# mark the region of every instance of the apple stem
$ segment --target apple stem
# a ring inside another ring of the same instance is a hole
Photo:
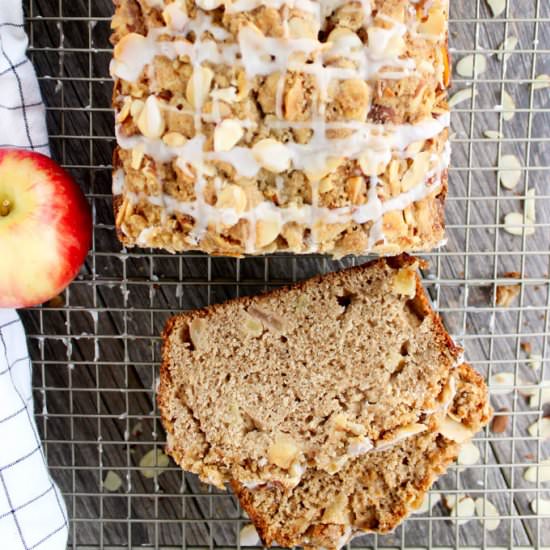
[[[1,202],[0,207],[0,216],[4,217],[8,215],[11,212],[12,206],[11,202],[7,199],[5,199]]]

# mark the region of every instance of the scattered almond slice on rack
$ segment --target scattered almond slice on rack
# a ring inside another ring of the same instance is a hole
[[[541,498],[538,498],[531,501],[530,505],[531,509],[535,514],[540,515],[550,515],[550,500]]]
[[[470,54],[459,60],[456,65],[456,71],[458,75],[467,78],[474,78],[486,71],[487,65],[486,57],[481,54]]]
[[[504,136],[501,132],[492,130],[487,130],[483,133],[486,138],[490,139],[494,139],[499,140],[497,139],[502,139]]]
[[[510,190],[515,189],[521,178],[523,168],[518,158],[514,155],[504,155],[500,157],[498,165],[499,172],[498,173],[498,178],[502,186]]]
[[[532,86],[534,90],[538,90],[545,89],[549,87],[550,87],[550,75],[545,74],[541,74],[536,77],[534,82]]]
[[[539,465],[529,466],[524,472],[523,478],[527,481],[535,483],[538,481],[543,482],[550,481],[550,459],[546,459],[541,461]]]
[[[533,391],[529,398],[529,408],[540,408],[549,403],[550,403],[550,385],[541,387],[541,388]]]
[[[537,353],[530,353],[528,357],[528,364],[532,369],[536,371],[540,369],[542,361],[542,355]]]
[[[499,53],[496,54],[498,60],[506,62],[511,55],[511,51],[515,49],[518,42],[517,37],[513,36],[509,36],[511,37],[507,37],[499,47]]]
[[[485,519],[480,519],[483,523],[484,528],[488,531],[492,531],[497,529],[500,523],[500,516],[498,510],[494,504],[485,498],[477,498],[475,501],[475,511],[477,516]]]
[[[513,392],[515,384],[515,377],[514,373],[510,372],[502,372],[491,376],[489,383],[489,391],[491,395],[505,395]],[[522,383],[518,378],[518,384]]]
[[[510,410],[505,407],[498,410],[496,415],[495,414],[491,423],[491,432],[497,434],[501,434],[505,432],[507,428],[509,420],[509,416]]]
[[[493,17],[496,17],[503,13],[506,7],[506,0],[487,0],[487,3],[491,10]]]
[[[141,459],[139,463],[139,466],[141,470],[141,474],[146,478],[153,478],[156,474],[160,474],[169,464],[169,457],[160,449],[152,449],[145,454]]]
[[[418,514],[416,515],[428,513],[435,505],[441,501],[441,496],[437,493],[433,494],[428,492],[424,497],[422,503],[418,509],[413,511],[413,514]]]
[[[478,448],[474,443],[470,442],[465,442],[461,447],[457,459],[457,463],[460,465],[469,466],[475,464],[479,461],[480,457],[480,452]]]
[[[475,91],[470,87],[460,90],[451,97],[448,102],[449,107],[454,107],[459,104],[468,100],[473,97],[477,95],[477,91]]]
[[[250,524],[243,526],[240,532],[239,541],[241,547],[254,546],[260,545],[261,541],[259,536],[253,524]]]
[[[535,202],[536,198],[536,193],[535,189],[529,189],[526,193],[526,197],[524,201],[524,207],[525,215],[527,219],[534,223],[536,220]]]
[[[460,498],[451,499],[451,501],[454,500],[450,510],[450,516],[457,519],[457,525],[463,525],[469,522],[474,517],[475,513],[475,503],[473,499],[464,495],[459,495]],[[449,503],[449,499],[447,502]]]
[[[538,420],[529,426],[528,431],[529,435],[544,440],[550,438],[550,417],[543,417]]]
[[[120,476],[116,472],[109,470],[106,475],[105,479],[103,481],[102,485],[104,489],[110,492],[116,492],[120,488],[122,484],[122,480]]]
[[[505,121],[509,121],[515,116],[515,112],[516,106],[514,100],[510,94],[505,90],[503,90],[502,95],[502,105],[503,109],[502,113],[502,117]]]
[[[517,236],[523,236],[524,233],[527,236],[533,235],[535,232],[535,228],[533,225],[533,221],[528,218],[524,219],[524,215],[518,212],[513,212],[506,215],[504,219],[504,230],[510,234]]]

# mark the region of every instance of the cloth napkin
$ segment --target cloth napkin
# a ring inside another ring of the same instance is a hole
[[[31,385],[31,366],[23,326],[15,310],[0,309],[0,548],[7,550],[65,550],[67,545],[68,527],[67,513],[64,502],[48,471],[35,422]],[[23,13],[20,0],[0,0],[0,147],[26,148],[48,154],[49,150],[44,107],[34,69],[26,57],[27,39],[23,25]]]

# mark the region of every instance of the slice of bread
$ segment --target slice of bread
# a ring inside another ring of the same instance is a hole
[[[458,363],[461,350],[452,341],[431,306],[416,271],[419,261],[405,255],[376,261],[313,279],[259,296],[241,298],[171,318],[164,332],[163,360],[158,401],[167,436],[167,450],[183,468],[199,475],[202,480],[221,487],[231,479],[251,488],[273,481],[289,489],[297,485],[309,466],[330,475],[340,471],[355,457],[370,452],[417,431],[422,420],[450,400],[449,374]]]
[[[248,490],[235,480],[232,485],[243,507],[254,522],[265,546],[271,545],[339,548],[355,536],[370,532],[385,533],[392,530],[412,511],[420,506],[426,493],[438,475],[442,474],[451,462],[457,458],[460,443],[472,437],[475,432],[488,422],[491,415],[486,387],[482,378],[468,365],[463,364],[454,372],[457,379],[457,391],[446,416],[438,413],[431,415],[425,422],[428,430],[409,438],[384,451],[368,453],[351,461],[337,474],[331,475],[319,469],[308,469],[299,485],[289,491],[274,483],[254,490]]]

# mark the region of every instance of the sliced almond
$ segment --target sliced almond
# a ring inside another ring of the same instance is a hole
[[[187,141],[186,137],[180,133],[176,132],[170,132],[163,135],[162,141],[169,147],[180,147],[184,145]]]
[[[457,502],[467,497],[466,496],[465,494],[460,493],[458,494],[454,494],[444,495],[443,498],[443,504],[445,508],[449,511],[453,509]]]
[[[475,501],[475,511],[477,516],[481,518],[486,518],[482,520],[484,529],[488,531],[492,531],[498,528],[500,521],[500,516],[498,510],[492,502],[485,498],[477,498]]]
[[[461,90],[456,93],[449,99],[448,103],[449,107],[454,107],[457,105],[470,99],[477,94],[477,89],[475,92],[470,86],[469,88],[465,88]]]
[[[491,10],[493,17],[496,17],[503,13],[506,7],[506,0],[487,0],[487,4],[488,4]]]
[[[550,386],[546,386],[536,389],[529,398],[529,408],[541,408],[550,402]]]
[[[526,193],[526,197],[524,201],[524,210],[526,218],[530,221],[534,223],[536,222],[536,208],[535,210],[536,193],[535,189],[529,189]]]
[[[413,511],[413,514],[424,514],[430,512],[435,505],[441,501],[441,496],[438,492],[434,494],[429,492],[425,494],[425,495],[421,504],[417,509]]]
[[[187,84],[186,91],[186,96],[190,104],[196,109],[200,109],[209,94],[212,81],[214,77],[214,72],[209,68],[200,66],[195,68],[194,72]]]
[[[489,392],[493,395],[505,395],[513,392],[515,384],[515,377],[514,373],[510,372],[502,372],[497,374],[492,375],[489,381]]]
[[[176,0],[167,6],[162,13],[163,18],[167,26],[171,29],[179,32],[183,31],[188,20],[188,18],[185,0]]]
[[[232,208],[238,213],[242,213],[246,209],[247,203],[247,197],[243,188],[235,184],[226,184],[217,194],[216,208]]]
[[[544,74],[543,74],[536,76],[535,81],[532,85],[533,90],[538,90],[545,89],[549,87],[550,87],[550,75]]]
[[[146,137],[152,139],[157,139],[161,137],[164,132],[166,127],[164,117],[160,103],[155,96],[151,95],[147,99],[138,119],[137,125],[142,134]]]
[[[510,190],[515,188],[521,179],[523,168],[518,158],[514,155],[505,155],[500,157],[498,167],[499,171],[498,174],[498,178],[502,186]]]
[[[458,443],[463,443],[471,438],[473,435],[472,431],[464,426],[463,424],[447,416],[441,423],[439,427],[439,431],[445,438],[449,439]]]
[[[102,484],[103,488],[108,491],[112,492],[116,492],[120,488],[122,484],[122,480],[120,476],[116,472],[109,470]]]
[[[523,479],[529,482],[536,483],[537,481],[544,482],[550,481],[550,459],[546,459],[541,461],[539,465],[529,466],[524,472]]]
[[[146,478],[152,478],[156,475],[162,473],[162,469],[165,469],[169,464],[169,457],[160,449],[152,449],[143,456],[139,462],[139,466],[141,470],[141,474]]]
[[[550,500],[541,498],[540,497],[533,500],[530,504],[531,509],[536,515],[546,516],[550,515]]]
[[[529,435],[544,440],[550,438],[550,417],[543,417],[538,420],[530,426],[529,425],[528,431]]]
[[[234,103],[238,101],[237,92],[236,88],[233,86],[230,87],[213,90],[210,93],[210,97],[215,100],[222,101],[229,103]]]
[[[146,103],[142,100],[138,99],[137,100],[133,100],[130,107],[130,115],[131,115],[133,119],[137,121]]]
[[[537,353],[530,353],[528,359],[528,364],[532,369],[536,371],[540,369],[542,362],[542,355]]]
[[[277,238],[281,231],[282,227],[282,222],[280,218],[275,216],[269,218],[258,220],[256,224],[256,237],[255,239],[257,248],[262,248],[269,245]]]
[[[502,105],[503,109],[502,113],[502,117],[505,121],[509,121],[515,116],[515,112],[516,106],[514,101],[511,95],[505,90],[503,90],[502,95]]]
[[[470,442],[466,442],[461,446],[457,460],[458,465],[464,465],[469,466],[475,464],[479,462],[480,456],[480,452],[478,448],[474,443]]]
[[[533,221],[528,219],[528,218],[524,220],[523,214],[517,212],[513,212],[508,214],[504,217],[504,230],[510,234],[517,236],[523,236],[524,233],[527,236],[535,234],[535,228],[533,225]]]
[[[511,51],[515,49],[518,42],[517,37],[513,36],[509,36],[511,37],[507,37],[499,47],[500,53],[497,53],[497,59],[506,62],[511,55]]]
[[[116,121],[120,123],[127,119],[130,114],[131,107],[132,103],[132,99],[130,97],[126,97],[121,108],[116,117]]]
[[[466,78],[474,78],[486,71],[487,65],[486,57],[481,54],[472,54],[464,57],[457,62],[456,69],[457,74]]]
[[[489,130],[485,131],[484,132],[484,136],[489,139],[493,139],[498,140],[503,138],[504,137],[502,133],[497,131]]]
[[[131,151],[131,168],[135,170],[139,170],[141,166],[144,156],[144,145],[141,143],[135,146]]]
[[[464,525],[474,517],[475,513],[475,505],[474,500],[470,497],[466,497],[459,499],[455,502],[450,511],[450,516],[457,518],[457,525]]]
[[[241,123],[237,120],[233,119],[224,119],[216,128],[214,132],[214,150],[217,152],[231,150],[239,141],[242,137],[244,133]]]
[[[243,547],[253,546],[257,546],[261,544],[260,538],[253,524],[249,524],[242,527],[239,537],[240,546]]]
[[[274,173],[280,173],[289,169],[291,164],[291,154],[288,148],[283,143],[271,138],[266,138],[256,143],[252,148],[252,152],[257,162],[265,169]]]
[[[224,0],[195,0],[196,5],[200,8],[204,10],[209,11],[213,10],[223,5],[224,4]]]

